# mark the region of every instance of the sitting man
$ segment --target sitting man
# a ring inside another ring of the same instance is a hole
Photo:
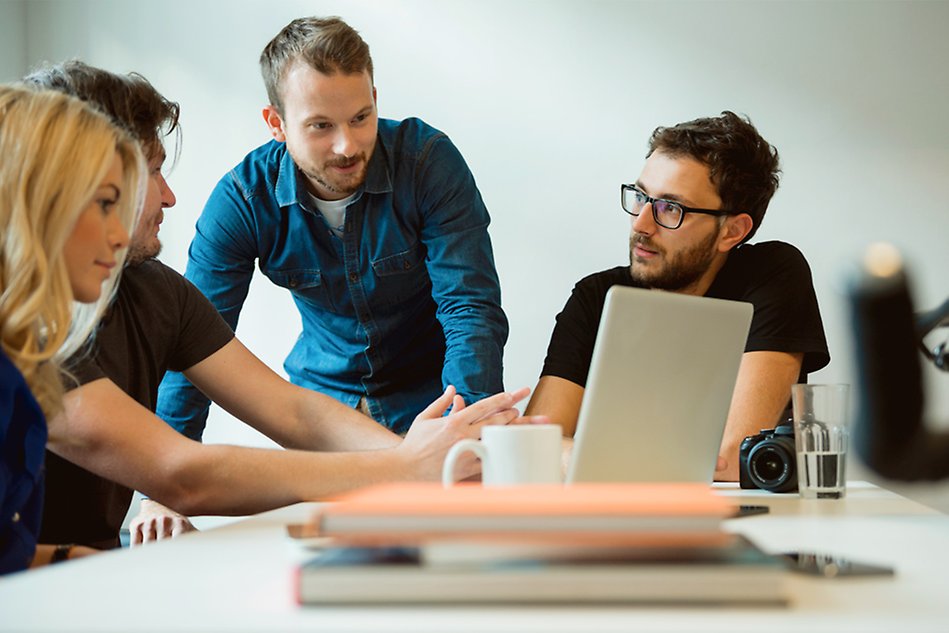
[[[158,233],[164,210],[176,202],[160,170],[166,154],[161,139],[177,127],[178,105],[167,100],[140,75],[119,76],[75,61],[32,73],[25,81],[39,88],[60,90],[94,104],[132,132],[142,145],[150,170],[144,207],[133,237],[118,291],[98,331],[94,352],[75,361],[71,369],[79,384],[65,396],[65,413],[50,421],[46,504],[41,537],[45,543],[79,543],[100,548],[114,547],[134,489],[186,514],[248,514],[385,480],[438,479],[446,451],[459,439],[479,436],[481,424],[512,422],[519,414],[512,408],[528,391],[499,394],[467,407],[451,386],[417,417],[403,439],[354,409],[318,392],[292,385],[275,374],[241,344],[210,302],[180,275],[154,258],[161,248]],[[184,437],[154,415],[159,384],[167,368],[180,371],[225,409],[285,447],[333,452],[282,451],[204,445]],[[167,536],[155,522],[145,525],[139,539]],[[461,467],[468,476],[479,471],[473,459]],[[451,406],[453,415],[441,416]]]
[[[728,111],[718,117],[704,118],[653,131],[644,168],[635,184],[622,184],[622,207],[632,217],[629,244],[630,263],[585,277],[577,284],[555,324],[541,376],[526,413],[545,414],[563,427],[567,438],[574,434],[606,293],[613,284],[748,302],[754,305],[754,315],[742,360],[722,443],[716,480],[738,480],[738,448],[743,438],[784,420],[792,383],[806,382],[807,374],[825,366],[830,361],[809,267],[800,251],[783,242],[747,243],[757,230],[778,184],[778,155],[749,122]]]

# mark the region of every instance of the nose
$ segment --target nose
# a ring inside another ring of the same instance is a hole
[[[116,212],[109,215],[106,231],[106,237],[109,246],[113,252],[125,247],[129,244],[129,234]]]
[[[652,202],[647,202],[640,211],[639,216],[631,216],[631,227],[633,232],[641,234],[650,235],[655,232],[657,226],[653,214]]]
[[[348,157],[355,155],[355,145],[352,132],[346,125],[341,125],[337,127],[337,133],[335,136],[333,146],[333,152],[338,155]]]
[[[162,208],[169,208],[175,206],[176,202],[176,196],[168,184],[163,174],[161,175],[159,184],[160,186]]]

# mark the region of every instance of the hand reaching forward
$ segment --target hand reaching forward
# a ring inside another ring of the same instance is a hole
[[[139,513],[130,523],[130,546],[135,546],[162,539],[173,538],[184,533],[197,530],[191,523],[188,518],[170,509],[151,499],[143,499]]]
[[[479,439],[482,426],[495,424],[548,423],[547,416],[521,416],[514,405],[529,396],[530,389],[526,387],[513,392],[500,393],[467,406],[451,385],[443,394],[417,416],[397,450],[408,456],[412,471],[410,478],[435,481],[440,480],[443,461],[449,449],[457,442],[463,439]],[[456,472],[461,479],[480,473],[480,464],[474,455],[467,453],[457,461]],[[448,416],[443,415],[450,406],[452,410]]]

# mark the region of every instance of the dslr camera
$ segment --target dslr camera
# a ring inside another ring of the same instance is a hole
[[[795,442],[793,427],[789,424],[781,424],[772,429],[764,429],[757,435],[746,437],[739,446],[739,475],[740,487],[746,489],[758,488],[776,493],[795,492],[798,488]]]

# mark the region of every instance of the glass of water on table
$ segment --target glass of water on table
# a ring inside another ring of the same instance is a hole
[[[836,499],[844,497],[846,486],[846,458],[849,442],[849,386],[845,384],[797,384],[792,386],[792,400],[797,461],[798,482],[801,498]]]

